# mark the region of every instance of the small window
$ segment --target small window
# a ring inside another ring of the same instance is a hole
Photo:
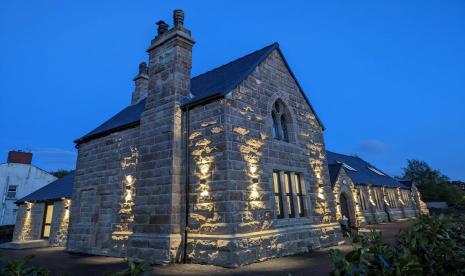
[[[272,127],[272,138],[277,139],[279,140],[278,134],[279,136],[278,127],[278,123],[276,117],[274,113],[272,113],[273,126]]]
[[[357,171],[356,169],[343,162],[339,161],[335,161],[339,164],[342,164],[343,167],[351,171]]]
[[[281,125],[282,129],[283,139],[285,142],[289,142],[289,138],[288,133],[287,123],[285,118],[284,115],[281,115]]]
[[[15,185],[9,185],[8,187],[7,196],[6,194],[6,199],[16,199],[17,186]]]
[[[272,136],[274,139],[283,141],[288,142],[290,141],[289,132],[289,126],[287,110],[284,104],[281,100],[279,100],[274,103],[272,112],[271,113],[273,126],[272,127]]]
[[[275,172],[277,171],[273,172],[274,194],[275,204],[275,209],[277,218],[283,218],[284,216],[282,202],[282,198],[281,193],[282,195],[281,187],[281,183],[279,175],[279,172]]]
[[[294,210],[294,204],[293,199],[291,182],[290,173],[286,172],[284,175],[285,193],[286,198],[286,202],[288,209],[288,214],[289,218],[291,218],[295,217]]]
[[[368,167],[368,169],[369,169],[375,173],[381,176],[385,176],[385,174],[378,170],[372,167]]]
[[[299,217],[303,217],[304,215],[304,201],[303,188],[301,182],[301,178],[299,174],[294,174],[294,180],[295,192],[297,196],[297,204],[299,215]]]

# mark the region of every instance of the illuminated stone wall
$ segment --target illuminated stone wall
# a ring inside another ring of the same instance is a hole
[[[49,241],[50,246],[62,247],[66,246],[69,222],[69,217],[70,213],[69,208],[71,203],[69,199],[64,199],[60,201],[55,201],[53,205],[53,212],[51,230]]]
[[[334,184],[333,190],[337,206],[336,211],[336,218],[339,222],[342,218],[342,213],[340,203],[340,196],[343,192],[348,201],[350,217],[350,219],[352,226],[359,227],[365,225],[366,222],[365,217],[362,211],[361,206],[358,195],[359,191],[352,181],[343,168],[340,168],[338,176]]]
[[[341,239],[339,226],[335,221],[336,210],[327,167],[322,130],[309,106],[306,102],[277,51],[275,51],[242,83],[227,96],[225,100],[220,100],[192,110],[190,134],[191,200],[189,243],[188,251],[191,262],[208,263],[233,267],[269,258],[305,252],[310,249],[337,243]],[[275,214],[273,184],[273,170],[294,172],[301,174],[304,185],[304,217],[278,219]],[[289,111],[290,121],[289,127],[290,143],[271,139],[271,108],[277,99],[283,101]]]
[[[355,217],[357,222],[357,226],[362,226],[366,223],[373,224],[391,221],[393,221],[404,218],[411,218],[417,216],[420,212],[415,199],[415,192],[410,190],[384,187],[369,185],[358,185],[353,183],[343,168],[341,168],[338,178],[333,187],[337,204],[337,211],[336,215],[339,221],[342,215],[341,214],[339,199],[338,195],[341,194],[342,180],[346,180],[346,182],[351,189],[354,201],[354,207],[351,211],[355,213],[350,215]],[[365,209],[359,199],[360,194],[364,194],[366,207]],[[378,198],[374,195],[377,191]],[[389,192],[392,196],[389,200]],[[392,199],[395,203],[391,204]],[[347,193],[349,189],[346,189]]]
[[[17,219],[16,222],[12,241],[19,241],[36,240],[41,239],[41,235],[43,222],[43,218],[45,205],[44,203],[29,203],[25,204],[21,204],[18,209]]]
[[[132,216],[131,211],[133,204],[133,194],[128,199],[128,190],[134,193],[135,177],[128,184],[128,176],[135,176],[138,157],[139,127],[134,127],[105,136],[79,145],[76,173],[70,215],[67,250],[75,252],[114,256],[125,256],[128,236],[132,233]]]

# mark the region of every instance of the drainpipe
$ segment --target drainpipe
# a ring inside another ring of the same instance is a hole
[[[186,124],[185,147],[185,203],[185,218],[184,241],[183,263],[187,263],[187,246],[188,232],[189,226],[188,228],[189,214],[189,195],[190,191],[189,186],[189,138],[188,140],[189,134],[189,106],[186,106],[185,113],[186,118],[185,120]]]

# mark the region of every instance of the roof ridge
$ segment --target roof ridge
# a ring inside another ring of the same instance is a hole
[[[274,43],[268,45],[262,48],[249,53],[245,55],[235,59],[220,66],[214,68],[191,78],[191,80],[197,78],[214,71],[218,70],[227,66],[237,61],[247,57],[263,50],[270,47],[275,48],[279,47],[279,43],[278,42],[274,42]]]

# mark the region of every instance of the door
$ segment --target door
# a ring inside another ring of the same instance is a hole
[[[42,238],[47,239],[50,237],[51,228],[53,213],[53,203],[47,203],[45,207],[44,220],[42,231]]]
[[[351,218],[349,211],[349,207],[347,199],[344,193],[341,193],[340,198],[340,206],[342,215],[346,217],[348,220],[348,224],[349,226],[352,225],[350,218]]]

